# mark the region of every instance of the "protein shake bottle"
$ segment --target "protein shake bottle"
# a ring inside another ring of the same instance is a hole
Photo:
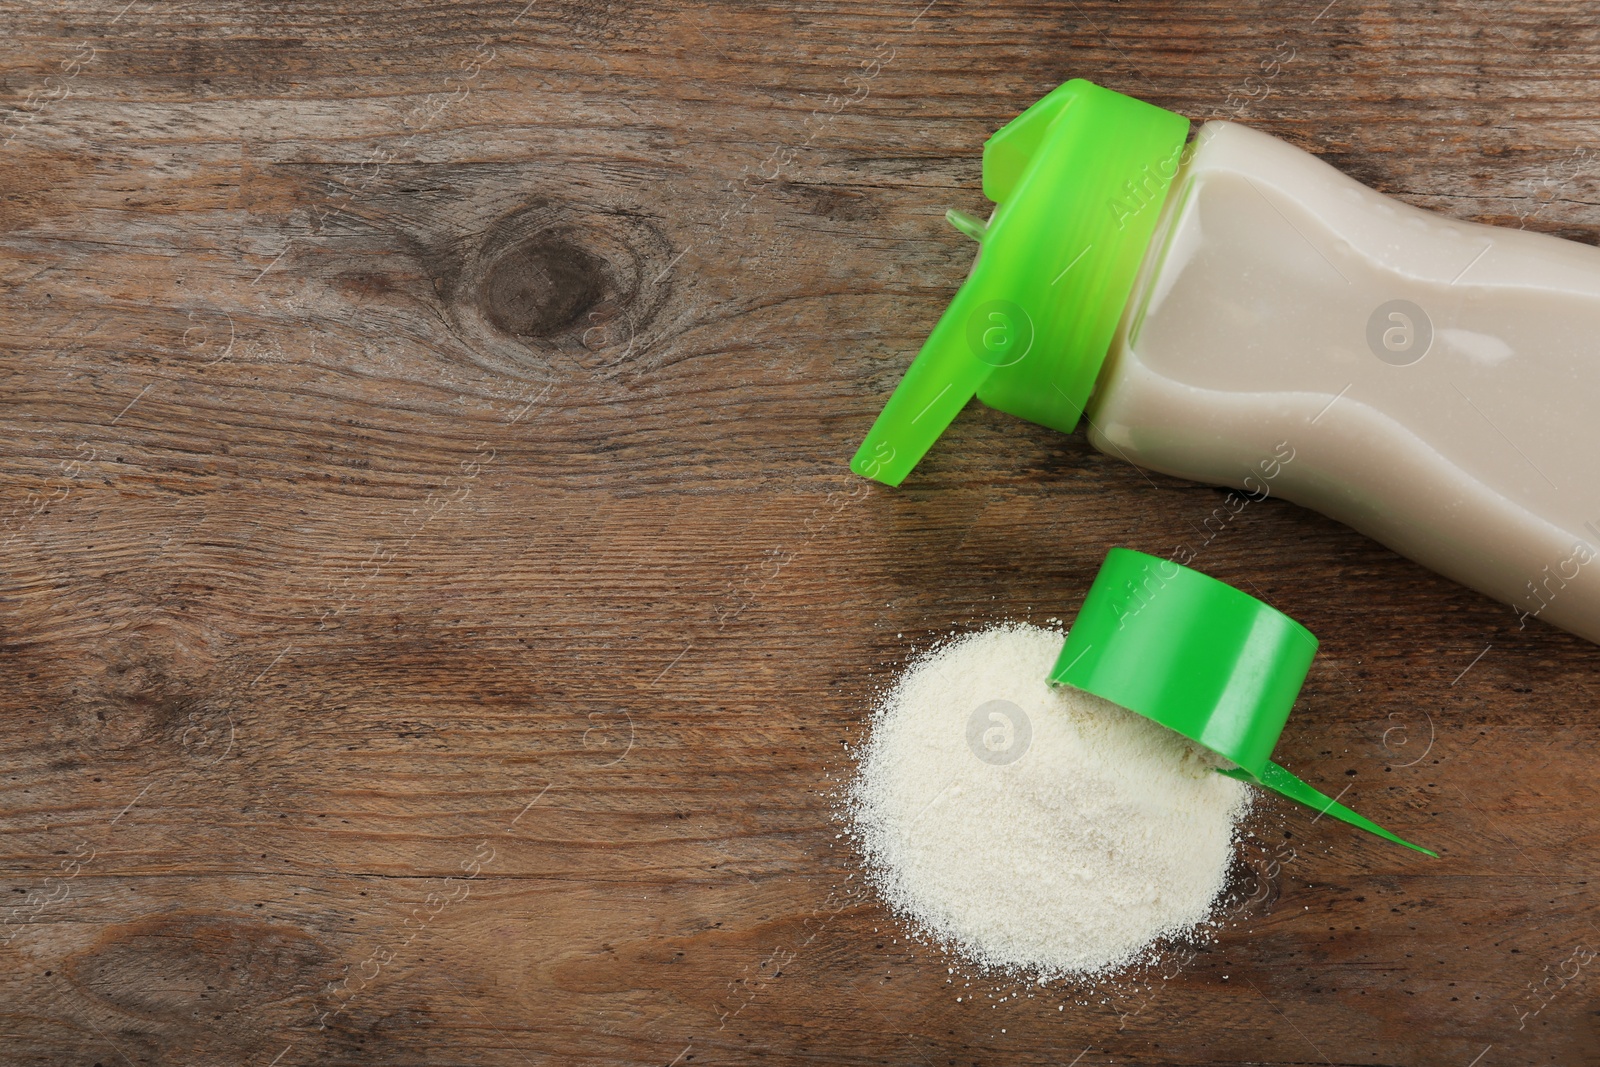
[[[1171,475],[1284,497],[1338,519],[1432,569],[1514,606],[1524,626],[1535,616],[1597,642],[1600,634],[1600,445],[1600,250],[1555,238],[1446,219],[1388,199],[1280,140],[1234,123],[1208,122],[1186,146],[1189,122],[1177,115],[1077,79],[1056,89],[995,134],[984,146],[983,192],[998,205],[987,224],[953,212],[951,221],[981,243],[977,262],[850,465],[857,473],[897,486],[973,394],[993,407],[1071,433],[1083,417],[1097,449]]]

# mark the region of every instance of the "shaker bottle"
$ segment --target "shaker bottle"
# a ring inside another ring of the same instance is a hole
[[[1281,140],[1232,122],[1208,122],[1189,140],[1190,123],[1178,115],[1078,79],[1057,88],[990,137],[983,151],[983,190],[996,207],[987,223],[952,211],[952,222],[980,243],[975,264],[850,464],[858,474],[897,486],[973,395],[998,409],[1068,433],[1084,420],[1094,447],[1143,467],[1256,495],[1279,495],[1352,526],[1414,560],[1514,607],[1522,627],[1536,617],[1600,642],[1600,424],[1600,250],[1554,237],[1451,220],[1389,199]],[[1189,563],[1195,551],[1182,546],[1175,562]]]

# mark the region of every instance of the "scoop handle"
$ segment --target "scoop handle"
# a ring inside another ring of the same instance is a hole
[[[1382,838],[1436,858],[1436,852],[1405,840],[1325,795],[1275,763],[1268,762],[1259,776],[1240,768],[1218,772],[1241,780],[1255,782],[1290,799],[1318,810]]]

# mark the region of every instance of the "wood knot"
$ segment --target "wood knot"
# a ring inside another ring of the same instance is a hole
[[[607,287],[605,264],[580,245],[558,233],[526,240],[505,251],[489,268],[479,296],[484,315],[501,331],[520,338],[539,339],[555,335],[581,321],[605,296]]]
[[[328,965],[329,954],[322,944],[295,928],[236,916],[181,913],[163,914],[110,928],[92,947],[69,958],[64,969],[69,982],[82,991],[125,1011],[184,1029],[206,1029],[214,1018],[259,1011],[266,1005],[284,1005],[311,974]]]
[[[541,371],[552,373],[575,365],[599,378],[612,375],[657,345],[657,321],[675,283],[668,268],[675,253],[658,221],[638,212],[540,200],[507,214],[489,226],[480,244],[429,258],[428,266],[458,332],[482,365],[505,370],[528,366],[530,353]]]

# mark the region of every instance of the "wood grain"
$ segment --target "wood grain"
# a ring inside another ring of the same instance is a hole
[[[1333,523],[1275,500],[1252,504],[1203,545],[1216,491],[1138,471],[1067,437],[974,406],[899,492],[851,479],[843,463],[971,262],[944,209],[982,210],[978,150],[987,134],[1062,79],[1082,75],[1198,118],[1233,115],[1314,152],[1381,191],[1449,215],[1594,241],[1600,226],[1600,14],[1585,3],[1006,2],[726,4],[601,0],[155,3],[0,4],[0,374],[0,701],[8,728],[0,738],[0,1059],[9,1064],[1473,1064],[1600,1063],[1595,974],[1600,650],[1442,580]],[[976,977],[905,932],[864,887],[835,801],[873,693],[919,645],[999,619],[1069,618],[1110,544],[1166,553],[1189,543],[1201,569],[1261,595],[1317,632],[1323,649],[1278,753],[1282,762],[1443,856],[1434,863],[1278,805],[1258,809],[1217,939],[1173,947],[1159,968],[1089,990]]]

